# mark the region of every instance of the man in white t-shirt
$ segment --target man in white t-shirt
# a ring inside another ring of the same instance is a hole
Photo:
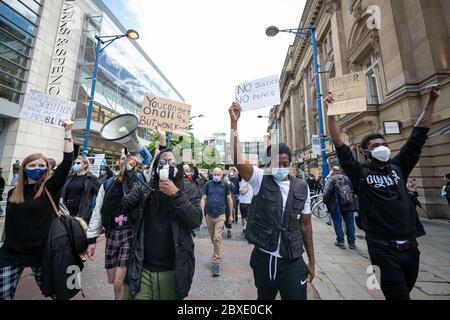
[[[248,214],[253,197],[253,190],[251,184],[243,179],[241,175],[239,174],[238,178],[239,182],[239,206],[241,214],[241,219],[243,227],[243,231],[245,234],[248,215]]]
[[[261,169],[244,163],[239,146],[239,140],[237,132],[237,124],[242,110],[238,103],[233,103],[229,110],[231,122],[231,147],[234,163],[243,179],[251,185],[254,194],[249,212],[246,237],[249,242],[255,245],[250,262],[253,272],[259,300],[274,300],[279,292],[283,300],[307,300],[307,283],[313,280],[315,273],[315,265],[310,208],[309,188],[305,182],[290,175],[289,170],[292,163],[292,155],[288,146],[284,144],[270,146],[267,151],[267,155],[271,161],[266,169]],[[303,259],[304,247],[308,256],[308,266]]]

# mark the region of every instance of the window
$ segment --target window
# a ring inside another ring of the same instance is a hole
[[[36,35],[39,17],[42,9],[41,0],[0,0],[0,97],[8,100],[12,102],[19,103],[24,90],[24,86],[32,51],[32,45]]]
[[[366,61],[364,65],[365,75],[366,73],[367,87],[367,97],[369,105],[379,105],[383,102],[383,98],[380,72],[378,59],[375,55],[371,55]]]

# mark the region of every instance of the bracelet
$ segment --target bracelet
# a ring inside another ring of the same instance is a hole
[[[64,140],[69,141],[74,141],[72,140],[74,139],[70,138],[65,137]]]

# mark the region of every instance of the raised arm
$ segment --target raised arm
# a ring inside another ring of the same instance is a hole
[[[334,115],[328,115],[328,129],[330,134],[332,138],[332,141],[336,147],[341,147],[344,143],[341,137],[340,131],[336,121],[336,119]],[[327,111],[334,101],[334,100],[331,95],[331,92],[328,92],[328,97],[324,100],[327,107]]]
[[[229,109],[231,123],[230,144],[232,152],[232,158],[234,166],[237,168],[244,180],[249,181],[253,174],[253,166],[249,164],[245,164],[241,151],[239,138],[238,133],[238,121],[240,117],[242,110],[238,102],[233,102],[231,107]]]
[[[436,84],[429,87],[427,91],[428,91],[428,99],[423,111],[420,117],[415,126],[415,127],[426,128],[431,128],[432,124],[432,119],[435,107],[435,104],[440,95],[440,85]]]

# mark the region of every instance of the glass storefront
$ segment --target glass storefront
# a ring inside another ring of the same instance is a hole
[[[19,103],[24,91],[24,86],[28,69],[35,37],[37,32],[40,15],[42,11],[42,0],[0,0],[0,97],[15,103]]]

